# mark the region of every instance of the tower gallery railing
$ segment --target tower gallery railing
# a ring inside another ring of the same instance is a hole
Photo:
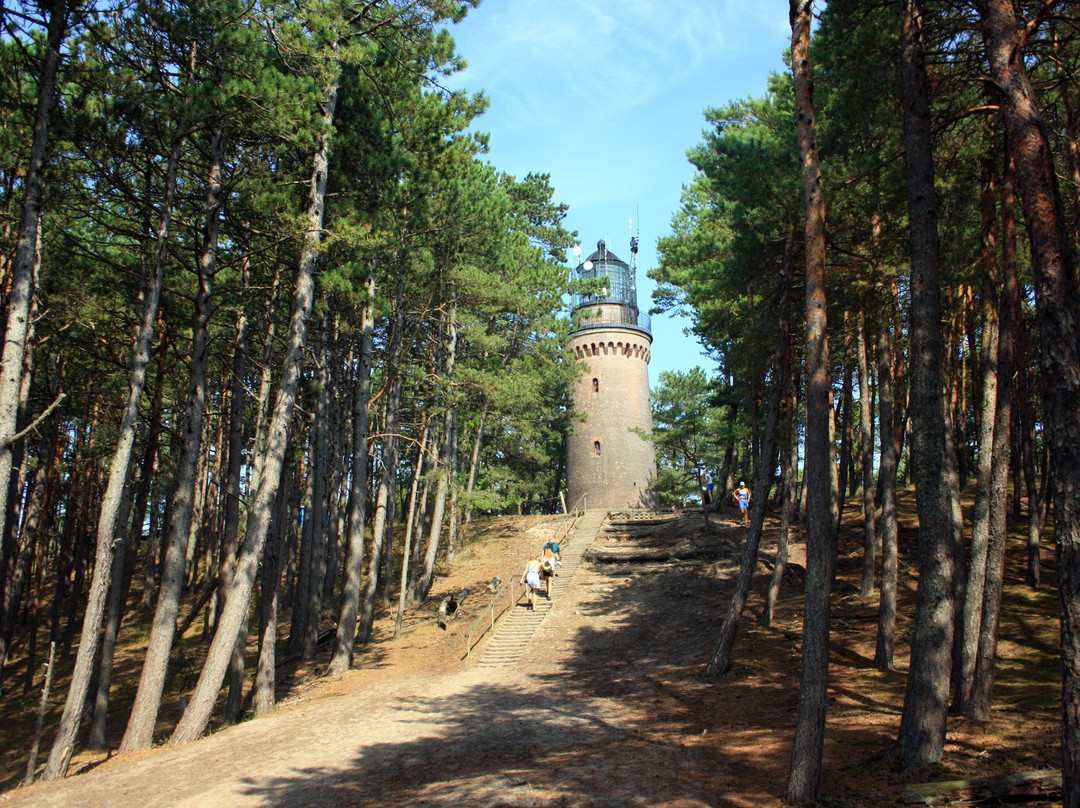
[[[582,330],[609,327],[613,325],[629,326],[646,332],[651,333],[651,317],[646,313],[624,306],[597,305],[592,307],[587,305],[575,311],[574,324],[575,330]]]

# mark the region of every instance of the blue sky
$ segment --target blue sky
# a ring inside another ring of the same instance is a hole
[[[769,73],[784,71],[782,56],[790,41],[787,0],[484,0],[452,32],[458,51],[470,65],[448,84],[485,93],[491,101],[488,111],[474,127],[491,135],[489,160],[501,170],[520,177],[530,172],[550,174],[556,200],[570,205],[566,228],[576,230],[585,256],[604,237],[615,254],[629,262],[629,221],[640,235],[638,262],[638,304],[646,312],[651,306],[652,282],[644,275],[656,265],[656,240],[667,234],[684,186],[694,175],[685,152],[703,139],[704,110],[736,99],[764,95]],[[696,365],[713,370],[694,339],[683,333],[689,321],[656,314],[652,324],[654,339],[649,374],[654,387],[660,370],[686,370]]]

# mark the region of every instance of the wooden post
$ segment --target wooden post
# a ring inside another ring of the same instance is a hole
[[[56,645],[55,641],[50,643],[50,650],[35,729],[35,732],[24,778],[23,785],[29,785],[33,783],[45,714],[52,683],[54,667]]]

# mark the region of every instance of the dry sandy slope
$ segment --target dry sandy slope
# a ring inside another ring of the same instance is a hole
[[[44,784],[8,794],[7,806],[100,806],[315,805],[338,806],[727,805],[768,806],[783,779],[783,757],[751,729],[725,726],[749,705],[719,708],[719,690],[696,677],[720,612],[714,564],[698,561],[640,565],[580,566],[567,596],[555,605],[533,640],[528,658],[507,669],[468,669],[371,680],[353,688],[348,676],[338,682],[339,693],[284,707],[273,715],[227,729],[187,747],[160,750],[138,759],[117,761],[57,784]],[[759,694],[770,699],[788,699],[786,684],[765,675]],[[653,537],[648,544],[675,542],[677,537]],[[747,779],[756,772],[760,787],[748,787]]]
[[[725,514],[706,531],[700,513],[658,526],[613,525],[596,542],[609,557],[638,548],[676,550],[685,561],[581,563],[565,596],[556,601],[523,660],[506,669],[470,669],[462,662],[468,618],[440,631],[433,622],[420,622],[397,643],[389,639],[389,617],[381,617],[379,633],[347,676],[308,679],[272,715],[224,730],[195,744],[95,763],[84,755],[76,760],[87,772],[57,784],[43,784],[0,796],[0,806],[454,806],[575,806],[582,808],[629,806],[779,808],[785,790],[798,691],[804,545],[797,541],[771,629],[757,627],[765,578],[761,565],[736,643],[734,668],[718,681],[699,678],[726,608],[745,531]],[[1023,537],[1017,538],[1007,584],[994,721],[982,723],[951,717],[944,762],[900,771],[888,762],[903,701],[907,616],[899,626],[897,670],[884,673],[872,668],[877,605],[859,600],[861,526],[853,523],[843,532],[832,618],[829,709],[823,777],[824,805],[851,808],[895,804],[904,784],[1054,767],[1060,759],[1060,679],[1056,679],[1056,599],[1051,587],[1033,593],[1022,584]],[[557,520],[532,517],[473,529],[484,536],[460,553],[450,576],[437,582],[436,595],[519,574],[523,559],[549,537]],[[914,527],[905,521],[901,535],[901,616],[910,615],[914,593]],[[774,551],[775,525],[770,519],[761,550],[766,562]],[[483,598],[475,594],[466,604],[473,613]]]

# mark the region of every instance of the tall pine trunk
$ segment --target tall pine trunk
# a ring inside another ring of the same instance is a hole
[[[393,636],[395,640],[400,638],[403,620],[409,594],[415,578],[415,568],[416,564],[413,560],[413,537],[416,532],[417,501],[421,478],[423,475],[427,450],[429,425],[428,410],[425,406],[422,412],[419,434],[416,444],[417,451],[406,511],[406,527],[403,545],[399,596]]]
[[[329,539],[330,452],[331,448],[330,431],[332,424],[332,386],[328,367],[329,355],[327,343],[329,336],[324,318],[319,350],[319,366],[320,392],[315,414],[313,442],[315,449],[311,467],[313,478],[313,499],[310,514],[311,531],[307,536],[311,541],[311,562],[305,608],[307,618],[302,641],[302,656],[305,661],[314,661],[317,649],[318,625],[322,606],[326,571],[328,565]]]
[[[714,650],[704,670],[705,676],[721,676],[730,668],[735,636],[749,592],[753,574],[757,567],[759,546],[764,524],[764,518],[770,484],[777,461],[777,431],[780,420],[781,405],[790,375],[791,350],[790,343],[790,328],[786,317],[788,280],[786,276],[782,282],[780,297],[777,308],[781,315],[771,376],[773,380],[766,413],[766,422],[761,447],[762,454],[757,465],[757,476],[754,482],[751,519],[739,572],[728,609],[725,614]]]
[[[947,433],[949,423],[944,381],[936,199],[929,110],[929,84],[926,72],[922,0],[905,0],[902,16],[902,51],[901,60],[905,150],[911,249],[911,295],[910,314],[912,476],[915,482],[919,520],[919,578],[908,681],[895,753],[902,765],[913,766],[941,759],[944,749],[955,610],[956,577],[960,552],[956,515],[958,504],[958,479]]]
[[[276,647],[282,570],[284,565],[285,534],[290,514],[291,488],[296,487],[292,474],[286,474],[280,486],[274,503],[269,536],[263,564],[260,599],[258,653],[252,690],[252,710],[257,717],[273,710],[276,699]]]
[[[845,313],[844,332],[844,364],[841,381],[839,430],[840,434],[839,464],[837,473],[838,479],[837,506],[838,530],[847,498],[848,480],[851,471],[853,450],[851,437],[853,418],[852,414],[853,400],[853,384],[854,366],[852,360],[851,334],[847,316]]]
[[[968,715],[984,610],[984,597],[988,571],[988,552],[995,463],[1003,463],[1007,458],[994,455],[995,436],[999,389],[997,372],[999,348],[999,312],[996,298],[1000,272],[997,260],[996,205],[997,188],[991,158],[984,159],[982,190],[982,258],[984,276],[981,294],[983,310],[980,351],[980,373],[982,385],[978,423],[978,455],[976,461],[976,490],[964,596],[958,612],[956,650],[952,675],[953,712]]]
[[[1037,319],[1041,342],[1040,361],[1042,374],[1046,433],[1053,465],[1053,498],[1061,619],[1061,649],[1064,673],[1062,695],[1063,717],[1062,759],[1063,805],[1069,808],[1080,806],[1080,348],[1076,336],[1080,331],[1080,291],[1048,137],[1024,61],[1024,50],[1014,5],[1006,0],[986,0],[983,10],[983,31],[991,75],[1001,92],[1001,109],[1014,161],[1031,249],[1035,281]]]
[[[360,349],[353,402],[352,463],[348,508],[346,551],[342,600],[330,670],[335,675],[343,673],[351,666],[356,634],[356,626],[361,591],[368,496],[367,486],[368,472],[369,407],[371,396],[372,355],[374,340],[374,318],[376,283],[374,261],[370,266],[366,285],[367,297],[362,310],[360,328]]]
[[[806,453],[805,468],[807,496],[807,575],[803,627],[802,669],[794,742],[785,801],[797,805],[820,797],[828,684],[829,602],[836,543],[836,524],[832,490],[835,468],[831,461],[831,372],[827,321],[825,216],[826,208],[817,147],[810,53],[811,0],[791,0],[792,58],[797,136],[805,205],[806,317]]]
[[[89,749],[102,750],[106,748],[106,727],[116,644],[127,595],[127,584],[130,580],[125,575],[131,553],[129,527],[133,480],[124,492],[117,522],[117,537],[113,559],[105,623],[93,689],[93,711],[87,745]]]
[[[861,303],[856,322],[856,342],[860,416],[860,426],[859,437],[863,518],[864,522],[863,543],[864,554],[860,594],[861,598],[869,598],[873,595],[876,563],[876,535],[873,472],[873,420],[870,387],[870,372],[864,308]]]
[[[154,616],[136,696],[120,748],[124,751],[150,748],[166,677],[184,585],[186,560],[195,517],[196,493],[202,476],[199,472],[208,370],[212,297],[224,189],[221,180],[223,157],[222,137],[219,128],[210,132],[210,159],[202,247],[198,268],[198,284],[193,313],[191,359],[183,441],[177,467],[177,482],[166,532],[165,562]]]
[[[38,464],[32,476],[27,493],[23,522],[0,603],[0,673],[6,664],[8,651],[14,634],[19,608],[26,583],[30,577],[35,551],[44,538],[43,528],[46,522],[46,502],[49,489],[49,479],[54,467],[58,449],[59,431],[57,427],[57,418],[53,416],[47,419],[44,425]]]
[[[407,577],[409,589],[407,594],[411,598],[416,585],[422,543],[412,538],[422,533],[427,523],[426,519],[429,507],[430,474],[438,463],[438,430],[432,428],[432,421],[429,408],[425,407],[421,414],[421,422],[416,447],[415,473],[413,477],[407,502],[405,534],[405,544],[411,548],[410,564]]]
[[[486,401],[481,405],[477,419],[477,423],[469,459],[469,469],[466,486],[466,502],[471,503],[480,464],[481,451],[483,444],[484,429],[487,413],[487,406]],[[470,505],[464,512],[464,525],[470,524],[475,510]]]
[[[13,474],[10,485],[7,514],[0,515],[0,591],[1,598],[11,573],[19,543],[18,533],[23,514],[24,498],[18,494],[24,493],[30,475],[31,453],[27,451],[27,443],[25,439],[14,440],[12,457],[13,467],[18,465],[18,472]],[[30,397],[33,384],[33,368],[36,356],[34,349],[24,352],[22,376],[16,420],[18,430],[20,434],[26,430],[31,409]],[[39,315],[39,301],[37,295],[32,295],[28,316],[30,323],[25,340],[28,347],[35,344],[35,323]],[[41,416],[46,418],[66,395],[61,391],[52,406]],[[38,282],[37,274],[40,262],[35,262],[35,275],[31,282],[32,288],[37,288]],[[40,256],[41,231],[39,226],[37,251]]]
[[[277,323],[279,289],[281,281],[281,264],[277,263],[275,267],[268,298],[267,330],[261,358],[259,391],[256,401],[255,430],[250,489],[257,490],[260,482],[262,466],[266,455],[265,451],[268,438],[270,403],[273,381],[273,362]]]
[[[75,739],[83,713],[103,621],[112,563],[114,540],[123,539],[117,536],[117,524],[123,489],[127,478],[134,446],[135,426],[144,389],[163,281],[167,247],[175,197],[177,172],[181,149],[187,133],[186,121],[181,121],[174,137],[167,170],[166,191],[158,233],[155,259],[139,327],[132,352],[129,393],[117,438],[98,522],[95,568],[82,629],[82,637],[63,715],[43,776],[47,780],[56,780],[65,776],[74,750]]]
[[[878,395],[880,451],[879,472],[881,495],[881,516],[878,524],[882,554],[882,566],[874,667],[884,672],[893,669],[898,582],[898,535],[896,490],[899,448],[896,438],[893,373],[893,335],[888,317],[882,325],[878,338]]]
[[[452,460],[456,438],[457,403],[452,388],[457,352],[458,332],[456,318],[456,294],[451,287],[444,317],[444,370],[443,374],[445,410],[443,428],[443,438],[439,461],[440,467],[433,516],[422,570],[417,580],[413,593],[413,601],[423,601],[429,593],[432,583],[437,552],[440,540],[448,493],[454,471]]]
[[[1015,366],[1015,329],[1019,318],[1020,304],[1017,268],[1015,207],[1015,176],[1007,156],[1002,193],[1002,276],[996,374],[1000,382],[997,395],[992,452],[993,456],[989,495],[990,503],[986,571],[977,652],[966,715],[974,720],[989,720],[991,709],[1003,583],[1006,536],[1007,491],[1012,420],[1012,386],[1008,383]]]
[[[39,230],[45,190],[44,168],[47,156],[50,122],[60,65],[60,47],[66,33],[69,14],[78,6],[78,0],[57,0],[49,5],[49,13],[30,153],[24,181],[25,193],[11,274],[2,353],[0,357],[0,516],[8,513],[8,498],[14,461],[13,442],[17,430],[24,361],[31,324],[30,312],[38,263]],[[0,525],[0,535],[4,535],[4,525]]]
[[[399,277],[396,288],[394,305],[391,313],[390,338],[388,349],[389,386],[384,409],[382,449],[382,472],[378,487],[373,518],[372,549],[367,583],[363,597],[360,621],[356,628],[356,643],[365,644],[370,638],[373,624],[380,566],[387,537],[392,534],[398,459],[398,434],[403,384],[400,373],[401,364],[404,354],[404,280]]]
[[[772,623],[775,606],[778,599],[787,565],[792,524],[797,513],[798,501],[799,427],[798,410],[798,396],[801,385],[797,369],[793,366],[783,407],[784,442],[781,451],[781,474],[783,497],[775,563],[770,579],[766,600],[759,623],[768,628]]]
[[[246,307],[249,270],[249,256],[246,248],[241,260],[241,300],[236,323],[229,390],[227,462],[222,494],[224,500],[219,578],[221,590],[226,592],[231,584],[235,561],[239,532],[244,436],[244,407],[246,400],[245,378],[247,365],[246,356],[249,322]],[[245,651],[247,635],[246,627],[237,637],[229,672],[229,690],[226,705],[226,723],[235,723],[240,720]]]
[[[155,606],[159,576],[159,564],[160,534],[157,517],[157,505],[150,506],[150,497],[161,439],[164,389],[169,345],[163,337],[163,329],[160,310],[157,330],[159,337],[156,386],[154,392],[146,445],[140,471],[141,476],[135,504],[137,530],[141,538],[144,521],[148,524],[148,535],[144,551],[143,592],[139,610],[149,614]]]
[[[170,738],[170,743],[186,743],[199,738],[209,722],[215,700],[231,658],[237,635],[245,623],[256,573],[269,530],[273,505],[281,479],[290,427],[302,372],[302,354],[307,341],[308,321],[313,305],[316,270],[322,254],[323,220],[327,189],[330,142],[338,93],[338,76],[337,72],[326,90],[321,108],[323,129],[314,157],[307,211],[308,229],[296,279],[282,375],[268,431],[268,437],[259,485],[254,495],[242,545],[237,559],[236,573],[202,670],[188,707]]]

